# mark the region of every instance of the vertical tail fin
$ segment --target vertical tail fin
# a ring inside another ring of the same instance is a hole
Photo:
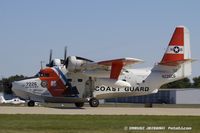
[[[175,30],[170,41],[167,49],[160,63],[159,64],[166,66],[180,66],[181,73],[178,74],[179,77],[186,77],[191,75],[192,69],[191,64],[192,60],[191,58],[190,41],[190,36],[189,31],[186,27],[182,26],[177,26]]]
[[[175,30],[169,43],[166,51],[162,59],[159,64],[156,64],[152,70],[152,72],[149,76],[149,80],[153,81],[158,84],[157,85],[155,84],[154,88],[160,88],[161,85],[175,81],[182,79],[191,75],[192,71],[191,63],[192,63],[190,47],[190,36],[189,31],[186,27],[182,26],[178,26]]]
[[[182,26],[177,26],[175,30],[170,41],[167,49],[160,63],[160,64],[165,65],[171,65],[186,61],[186,60],[191,59],[190,42],[190,38],[189,31],[186,27]]]

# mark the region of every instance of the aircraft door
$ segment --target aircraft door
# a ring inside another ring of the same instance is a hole
[[[85,90],[83,94],[83,96],[84,98],[93,97],[94,87],[94,81],[90,76],[89,79],[86,81],[85,86]]]

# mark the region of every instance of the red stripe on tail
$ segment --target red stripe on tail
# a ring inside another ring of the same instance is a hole
[[[182,54],[176,54],[178,55],[170,54],[165,54],[161,62],[161,64],[163,64],[171,62],[179,61],[184,60],[184,55]]]
[[[169,46],[174,46],[172,45],[180,46],[184,46],[184,28],[182,27],[177,27],[174,32],[169,44]]]

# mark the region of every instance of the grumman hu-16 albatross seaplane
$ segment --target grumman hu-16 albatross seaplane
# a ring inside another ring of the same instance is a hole
[[[99,99],[145,95],[157,93],[161,85],[181,79],[187,77],[191,75],[191,65],[192,61],[191,57],[190,44],[189,32],[187,28],[183,26],[178,26],[175,30],[164,55],[160,62],[151,69],[128,69],[128,65],[144,62],[142,60],[134,58],[124,58],[104,61],[96,62],[80,57],[73,56],[65,57],[65,59],[56,59],[52,61],[50,60],[50,64],[48,64],[46,68],[40,70],[36,77],[30,78],[25,80],[17,81],[12,83],[12,89],[15,94],[21,98],[27,100],[29,106],[34,106],[35,101],[36,102],[69,103],[75,103],[76,107],[81,107],[85,104],[83,103],[88,101],[91,107],[97,107],[99,104]]]

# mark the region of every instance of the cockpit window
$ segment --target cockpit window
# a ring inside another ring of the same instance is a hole
[[[49,77],[49,74],[42,74],[41,76],[45,77]]]
[[[38,72],[40,73],[36,74],[40,77],[49,77],[49,74],[47,73]]]

